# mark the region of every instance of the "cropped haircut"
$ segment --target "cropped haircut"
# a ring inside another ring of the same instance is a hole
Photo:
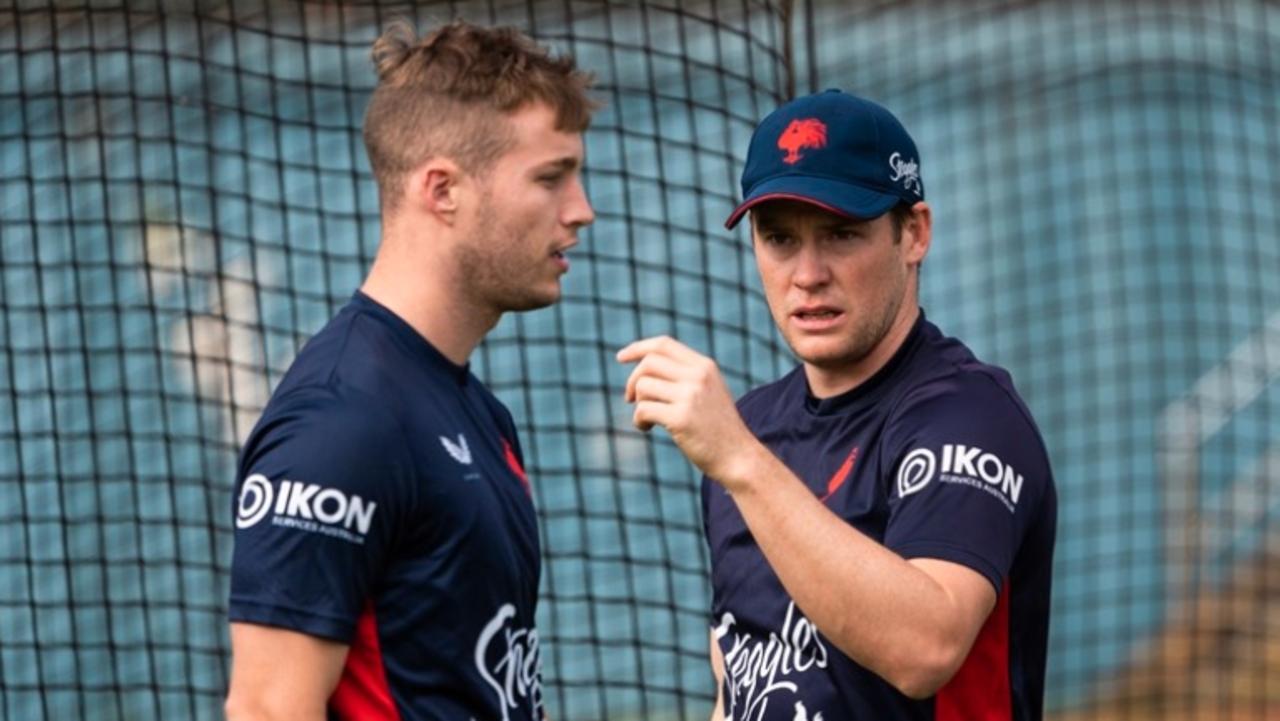
[[[532,103],[543,103],[554,111],[557,131],[582,133],[588,127],[595,104],[588,95],[593,77],[577,69],[571,56],[555,56],[513,27],[486,28],[456,19],[421,38],[407,21],[394,21],[372,47],[372,57],[379,78],[366,109],[363,137],[384,212],[395,208],[404,191],[405,176],[432,158],[447,157],[457,163],[464,172],[483,176],[514,141],[507,118]]]

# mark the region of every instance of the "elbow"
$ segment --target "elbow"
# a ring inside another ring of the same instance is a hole
[[[242,695],[230,693],[224,704],[224,712],[226,721],[266,721],[271,718],[259,704],[252,703]]]
[[[954,676],[967,656],[968,648],[948,643],[934,643],[924,647],[918,647],[913,653],[905,654],[887,669],[884,678],[900,692],[911,699],[920,700],[929,698],[937,694]]]
[[[896,677],[888,680],[894,687],[905,696],[914,700],[923,700],[935,696],[950,678],[937,672],[921,671],[901,673]]]

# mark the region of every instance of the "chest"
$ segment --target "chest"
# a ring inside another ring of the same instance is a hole
[[[516,585],[536,587],[540,550],[530,484],[518,456],[514,431],[504,426],[488,408],[465,398],[451,398],[449,403],[427,402],[419,411],[412,431],[418,495],[406,520],[402,549],[418,563],[461,582],[467,577],[524,580]]]
[[[811,417],[787,423],[756,423],[752,430],[760,441],[835,514],[864,533],[878,540],[882,538],[888,514],[888,470],[893,462],[883,447],[885,421],[881,416],[864,415],[845,417]],[[707,495],[708,524],[714,553],[716,543],[750,540],[744,523],[731,498],[713,483]]]

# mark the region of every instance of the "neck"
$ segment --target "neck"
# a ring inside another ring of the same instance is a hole
[[[436,244],[433,239],[420,236],[412,239],[396,238],[385,232],[369,275],[361,287],[362,292],[390,310],[407,323],[450,361],[463,366],[474,349],[499,320],[501,313],[473,302],[448,261],[443,244]],[[440,252],[428,257],[420,251],[424,246]]]
[[[919,306],[913,295],[900,308],[888,330],[876,345],[863,358],[852,364],[841,367],[823,368],[805,362],[804,369],[811,393],[818,398],[828,398],[850,391],[866,382],[888,363],[906,340],[919,314]]]

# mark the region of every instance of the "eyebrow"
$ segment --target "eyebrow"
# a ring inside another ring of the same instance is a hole
[[[570,171],[579,167],[580,162],[576,157],[566,156],[561,158],[541,164],[537,167],[538,173],[549,170]]]

